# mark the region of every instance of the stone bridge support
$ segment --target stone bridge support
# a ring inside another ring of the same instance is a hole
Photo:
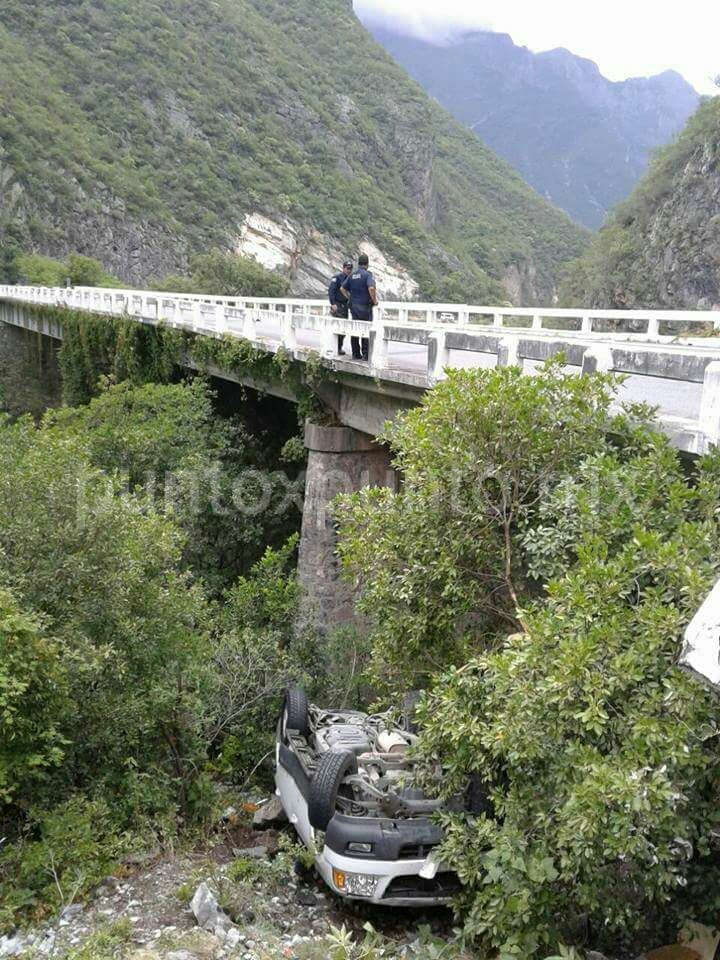
[[[48,407],[57,406],[61,403],[61,380],[57,354],[60,343],[38,332],[34,332],[3,322],[0,315],[0,410],[16,415],[30,412],[35,417],[41,416]]]
[[[308,451],[308,462],[298,568],[298,574],[303,593],[302,621],[311,624],[321,630],[352,621],[354,614],[354,591],[352,586],[341,579],[337,547],[336,525],[331,517],[330,504],[338,494],[354,492],[366,487],[396,487],[396,474],[391,466],[388,448],[376,442],[369,436],[347,427],[337,426],[323,426],[307,423],[305,433],[305,444]]]

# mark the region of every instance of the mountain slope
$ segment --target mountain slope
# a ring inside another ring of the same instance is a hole
[[[555,289],[559,265],[578,254],[586,242],[584,233],[527,187],[517,175],[427,97],[375,43],[354,16],[347,0],[114,0],[4,0],[0,16],[0,240],[62,257],[70,248],[99,257],[111,271],[131,282],[183,268],[188,254],[213,247],[249,249],[290,274],[296,291],[319,293],[330,263],[366,239],[388,258],[388,270],[411,275],[423,296],[548,301]]]
[[[663,150],[629,199],[615,210],[606,226],[597,234],[585,256],[572,266],[563,293],[563,300],[569,304],[612,308],[643,307],[720,309],[720,96],[702,103],[677,140]]]
[[[377,28],[372,31],[379,41],[437,101],[476,133],[488,146],[511,163],[535,189],[592,230],[601,225],[609,208],[628,195],[646,169],[651,150],[668,142],[694,111],[699,101],[698,93],[679,75],[670,71],[654,77],[612,82],[603,77],[594,63],[561,48],[537,54],[524,47],[516,46],[508,35],[485,32],[469,33],[448,46],[439,46]]]

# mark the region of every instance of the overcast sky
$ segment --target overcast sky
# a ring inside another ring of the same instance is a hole
[[[702,93],[718,93],[711,80],[720,73],[720,0],[685,0],[680,4],[643,0],[608,0],[590,4],[581,0],[401,0],[354,0],[355,11],[366,21],[383,22],[407,32],[442,42],[448,40],[454,31],[476,28],[509,33],[517,44],[525,45],[536,51],[565,47],[574,53],[595,60],[604,75],[614,80],[649,75],[673,68],[683,75]]]

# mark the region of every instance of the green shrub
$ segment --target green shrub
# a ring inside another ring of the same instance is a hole
[[[522,598],[528,587],[521,542],[525,525],[531,522],[543,490],[571,471],[583,457],[606,446],[606,431],[611,428],[610,405],[617,389],[611,376],[579,377],[565,371],[559,359],[548,363],[537,376],[527,377],[516,366],[488,371],[455,370],[423,399],[422,405],[398,419],[385,434],[404,482],[398,494],[386,489],[366,489],[351,497],[340,498],[336,512],[340,525],[340,555],[347,575],[361,584],[360,608],[369,623],[373,645],[373,677],[380,688],[398,693],[423,686],[442,664],[463,662],[477,645],[491,641],[497,631],[522,623]]]
[[[270,271],[252,259],[215,250],[207,254],[199,255],[190,260],[191,281],[197,286],[196,292],[226,296],[255,296],[278,297],[288,296],[289,288],[289,281],[280,274]]]
[[[23,253],[16,256],[14,265],[21,282],[32,285],[56,287],[65,285],[66,274],[62,263],[40,254]]]
[[[572,378],[554,363],[534,378],[521,378],[519,371],[455,372],[389,433],[405,480],[401,493],[364,492],[341,503],[341,546],[347,566],[363,583],[362,609],[372,618],[375,674],[397,690],[425,681],[432,689],[420,711],[420,755],[430,769],[443,764],[443,796],[463,794],[472,774],[483,783],[492,803],[483,816],[443,815],[447,838],[440,853],[464,882],[459,903],[466,933],[483,951],[504,959],[542,957],[569,943],[633,955],[673,935],[687,918],[713,923],[720,905],[717,845],[720,756],[716,698],[677,667],[682,631],[720,573],[718,452],[706,457],[691,476],[665,437],[652,428],[642,408],[611,416],[612,381],[606,377]]]
[[[48,812],[33,814],[27,825],[25,837],[0,853],[0,929],[9,929],[20,919],[31,914],[39,918],[49,911],[61,908],[85,897],[93,887],[115,869],[119,857],[128,846],[129,838],[118,833],[117,824],[106,805],[99,801],[92,802],[82,797],[74,797]]]
[[[68,694],[68,677],[61,644],[47,636],[40,620],[24,613],[8,591],[0,587],[0,824],[4,806],[10,804],[25,807],[31,802],[38,803],[38,794],[49,771],[62,763],[66,742],[62,733],[71,704]]]
[[[261,762],[271,757],[275,731],[275,719],[279,714],[283,692],[292,678],[298,679],[299,663],[293,652],[299,590],[292,566],[298,539],[293,536],[280,551],[268,549],[247,578],[242,577],[226,593],[217,620],[217,631],[213,649],[214,681],[206,702],[207,738],[216,752],[215,767],[235,782],[242,783],[252,776],[262,779],[267,773]]]
[[[61,799],[70,784],[119,792],[131,770],[151,773],[155,782],[167,784],[166,806],[184,805],[202,753],[199,719],[203,688],[207,681],[208,611],[203,595],[182,564],[183,536],[169,519],[159,515],[145,499],[122,493],[116,480],[101,475],[89,464],[83,440],[48,428],[37,428],[28,417],[13,424],[0,423],[0,576],[23,601],[24,608],[41,613],[49,631],[61,643],[71,705],[57,725],[65,742],[63,763],[55,769],[48,790]]]
[[[70,951],[67,955],[66,960],[117,960],[125,954],[125,949],[132,939],[132,925],[128,918],[121,918],[91,934],[85,942],[79,947]]]
[[[66,274],[72,286],[113,287],[119,287],[124,286],[120,280],[106,272],[102,264],[96,259],[76,253],[69,253],[65,261]]]
[[[37,253],[18,253],[14,260],[14,269],[20,281],[27,284],[52,287],[65,286],[67,280],[73,286],[121,286],[121,281],[106,272],[102,264],[93,258],[71,252],[63,262]]]

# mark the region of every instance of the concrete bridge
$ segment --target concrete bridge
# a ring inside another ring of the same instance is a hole
[[[338,427],[307,425],[306,439],[309,455],[299,569],[301,578],[323,621],[342,619],[350,607],[336,570],[334,530],[325,506],[338,492],[373,484],[393,484],[393,475],[385,448],[373,442],[387,420],[419,402],[424,392],[444,378],[446,369],[519,365],[529,374],[546,359],[562,351],[570,370],[578,372],[613,371],[627,375],[621,398],[656,405],[661,426],[679,449],[697,455],[720,441],[720,311],[614,311],[501,307],[463,304],[383,303],[371,325],[333,317],[325,300],[218,297],[131,290],[0,286],[0,322],[62,340],[62,322],[37,307],[58,306],[134,319],[145,324],[162,324],[209,337],[236,337],[250,342],[256,349],[273,353],[282,348],[300,362],[319,357],[332,375],[317,388],[321,398],[335,416]],[[368,336],[371,345],[368,363],[338,355],[337,336]],[[262,382],[219,369],[211,373],[290,400],[295,399],[284,382]]]

